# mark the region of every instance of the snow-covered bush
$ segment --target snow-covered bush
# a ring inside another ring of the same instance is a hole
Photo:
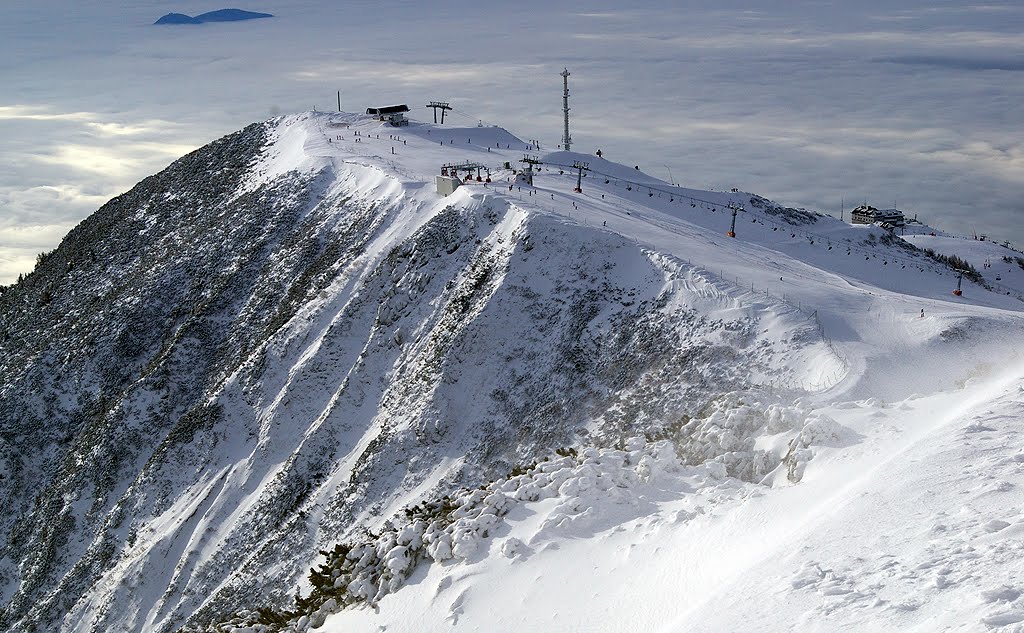
[[[648,483],[664,484],[688,476],[715,483],[729,477],[757,483],[783,464],[791,481],[798,481],[812,456],[811,445],[839,445],[848,439],[849,431],[826,417],[812,414],[799,406],[746,402],[738,392],[711,402],[696,418],[682,417],[656,437],[632,437],[616,441],[612,448],[561,449],[543,461],[514,468],[509,475],[478,488],[465,489],[406,508],[402,517],[391,520],[379,534],[369,532],[357,542],[336,545],[333,550],[320,552],[326,560],[308,575],[311,589],[307,597],[296,596],[294,611],[259,610],[255,619],[242,613],[234,617],[255,632],[287,631],[297,633],[318,627],[330,613],[358,603],[373,604],[399,589],[420,563],[452,564],[471,561],[489,551],[491,537],[514,507],[549,499],[559,500],[555,510],[541,527],[541,531],[592,530],[602,521],[595,507],[610,499],[623,504],[635,504],[639,488]],[[501,542],[499,552],[510,559],[525,554],[530,548],[515,538]],[[779,450],[755,448],[755,442],[764,436],[778,437]]]

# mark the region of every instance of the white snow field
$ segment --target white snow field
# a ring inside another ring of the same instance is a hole
[[[1021,395],[1024,391],[1024,318],[1019,274],[995,292],[964,279],[962,296],[955,297],[956,274],[876,227],[847,225],[833,218],[784,209],[751,194],[678,188],[629,166],[570,152],[542,153],[500,127],[455,128],[418,123],[394,129],[366,115],[309,112],[280,119],[274,151],[249,186],[287,172],[331,169],[322,194],[339,188],[382,205],[380,230],[354,266],[299,312],[270,343],[260,394],[246,392],[240,373],[227,378],[220,399],[230,421],[255,405],[260,424],[247,439],[244,425],[220,461],[199,467],[192,491],[139,531],[137,541],[64,620],[67,630],[85,630],[102,612],[131,603],[124,630],[146,630],[164,624],[174,608],[201,605],[202,569],[231,544],[232,526],[259,509],[260,493],[297,453],[324,450],[317,430],[335,424],[338,460],[306,506],[312,552],[348,536],[325,527],[332,494],[360,468],[359,459],[385,423],[401,430],[420,405],[360,379],[361,374],[399,379],[420,372],[431,353],[431,329],[387,331],[388,353],[333,327],[375,261],[448,207],[499,209],[487,239],[506,264],[495,269],[534,291],[558,293],[550,273],[590,265],[596,252],[641,296],[666,296],[669,306],[695,310],[710,322],[745,317],[756,323],[757,366],[731,367],[727,358],[707,361],[744,376],[751,387],[724,396],[700,417],[685,446],[636,437],[617,447],[585,447],[459,496],[463,517],[442,533],[396,520],[397,533],[378,544],[394,582],[356,576],[348,590],[368,602],[334,613],[336,604],[289,625],[292,630],[355,631],[859,631],[1024,630],[1024,448]],[[528,373],[531,359],[512,355],[525,307],[497,292],[474,318],[489,339],[462,347],[458,377],[424,388],[449,406],[448,457],[418,480],[397,472],[377,485],[392,487],[386,501],[354,518],[377,529],[465,464],[458,439],[475,434],[488,376],[511,364]],[[486,164],[492,182],[470,182],[444,198],[433,187],[442,165],[468,161]],[[995,244],[927,236],[931,248],[975,262],[996,256]],[[398,291],[378,307],[375,326],[436,309]],[[518,168],[525,152],[543,161],[532,186],[516,184],[503,162]],[[353,368],[344,385],[369,396],[353,398],[319,372],[324,365]],[[588,161],[590,169],[577,194],[573,161]],[[434,562],[408,566],[409,552],[421,547]],[[669,384],[641,397],[679,397]],[[730,238],[731,205],[741,206]],[[452,285],[472,282],[468,268]],[[609,327],[600,314],[587,327]],[[602,419],[590,425],[597,438]]]
[[[443,203],[466,204],[493,197],[506,200],[528,217],[542,216],[623,236],[650,252],[685,262],[703,282],[692,287],[693,304],[720,311],[725,296],[730,310],[778,310],[781,303],[816,314],[836,349],[795,350],[791,362],[809,392],[790,408],[755,402],[722,415],[710,428],[725,436],[744,423],[761,431],[758,446],[796,455],[756,484],[729,478],[716,463],[684,467],[670,450],[653,448],[643,460],[595,451],[579,462],[563,457],[533,494],[518,494],[523,482],[511,485],[513,506],[467,554],[414,570],[406,585],[372,605],[348,609],[327,618],[323,631],[761,631],[1024,630],[1024,439],[1020,301],[965,282],[963,297],[953,297],[954,274],[894,249],[876,247],[880,229],[849,226],[829,218],[795,228],[750,206],[750,195],[679,189],[630,168],[585,155],[547,154],[533,187],[508,186],[509,172],[492,169],[493,183],[465,185]],[[531,148],[500,128],[385,127],[365,117],[321,114],[294,121],[282,133],[280,163],[267,165],[267,172],[293,168],[297,161],[331,160],[339,171],[379,190],[396,173],[392,187],[428,208],[436,198],[430,178],[442,164],[470,160],[494,166],[519,160]],[[994,244],[917,234],[913,243],[967,259],[991,280],[985,261],[1015,254]],[[583,194],[572,193],[575,178],[564,166],[587,160],[593,170],[583,181]],[[735,239],[726,238],[728,202],[742,203]],[[1017,266],[999,260],[1008,288],[1023,290]]]
[[[597,632],[642,631],[1019,631],[1024,624],[1024,514],[1019,487],[1024,484],[1024,446],[1021,441],[1022,374],[1017,370],[970,380],[961,390],[889,403],[868,399],[813,407],[815,414],[833,419],[822,435],[803,432],[814,454],[799,484],[789,485],[781,472],[765,485],[737,483],[706,468],[682,468],[667,454],[651,476],[603,490],[596,487],[517,506],[474,558],[418,571],[407,586],[370,608],[351,609],[328,618],[323,631],[522,631],[563,630]]]

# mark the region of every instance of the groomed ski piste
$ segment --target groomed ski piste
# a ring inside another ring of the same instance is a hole
[[[411,526],[380,552],[397,576],[409,575],[391,591],[368,587],[369,602],[339,611],[333,604],[288,626],[290,630],[357,631],[889,631],[1024,631],[1024,447],[1021,277],[1010,250],[995,244],[924,233],[907,240],[971,262],[986,276],[992,259],[1000,263],[1001,287],[993,292],[965,278],[962,296],[953,296],[957,273],[888,239],[884,230],[788,210],[742,192],[701,191],[670,185],[637,169],[588,154],[544,151],[497,127],[453,128],[415,122],[397,129],[363,115],[307,112],[281,121],[275,154],[259,170],[267,176],[331,164],[338,177],[373,197],[401,199],[417,211],[390,229],[409,232],[448,205],[511,204],[516,225],[536,242],[543,227],[583,226],[680,264],[694,281],[692,302],[713,311],[751,311],[813,321],[824,344],[793,346],[787,385],[764,376],[761,400],[747,393],[707,418],[704,438],[721,446],[748,441],[786,457],[757,483],[730,478],[720,460],[686,466],[663,441],[635,438],[619,449],[587,449],[575,456],[562,456],[489,486],[486,495],[463,497],[465,520],[442,546]],[[482,162],[491,182],[468,182],[446,198],[435,192],[433,178],[444,164]],[[524,153],[541,159],[532,187],[518,182],[503,162],[521,170]],[[412,546],[426,548],[437,563],[404,569],[403,557]],[[590,163],[579,194],[574,160]],[[734,239],[728,236],[732,206],[739,206]],[[785,326],[773,332],[764,334],[785,343]]]

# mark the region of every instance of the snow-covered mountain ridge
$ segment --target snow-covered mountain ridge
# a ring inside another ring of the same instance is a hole
[[[956,389],[991,368],[1015,366],[1021,348],[1019,300],[967,283],[964,297],[953,301],[954,274],[886,232],[780,207],[750,194],[699,191],[670,186],[631,167],[566,151],[545,154],[533,187],[511,184],[503,162],[515,163],[530,146],[501,128],[389,127],[358,115],[306,113],[255,125],[191,154],[107,204],[73,231],[27,280],[0,296],[0,458],[4,498],[0,625],[9,630],[169,630],[261,606],[287,607],[321,550],[361,539],[365,527],[388,539],[385,523],[405,508],[485,485],[514,497],[531,482],[508,475],[561,449],[580,449],[581,461],[558,463],[568,478],[524,499],[579,504],[580,492],[561,487],[586,475],[573,468],[660,466],[634,476],[663,491],[677,484],[706,496],[721,488],[737,500],[771,484],[802,480],[816,446],[840,452],[862,435],[816,417],[815,406],[872,397],[894,400]],[[441,165],[468,160],[487,164],[493,182],[468,183],[443,199],[431,182]],[[589,160],[592,170],[575,194],[574,160]],[[392,566],[386,581],[435,569]],[[730,204],[741,205],[735,239],[727,237]],[[591,535],[617,526],[600,518]],[[380,588],[361,597],[388,602]],[[671,436],[672,452],[655,439]]]

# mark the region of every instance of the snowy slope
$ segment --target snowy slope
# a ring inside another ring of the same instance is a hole
[[[905,236],[907,241],[923,249],[930,249],[946,255],[955,255],[972,265],[995,291],[1018,297],[1024,290],[1024,267],[1021,263],[1024,259],[1024,254],[1009,247],[986,240],[969,239],[943,235],[917,234]]]
[[[856,631],[1016,630],[1024,620],[1021,543],[1024,524],[1019,489],[1024,483],[1020,394],[1024,392],[1024,375],[1019,364],[1013,370],[973,381],[961,390],[888,403],[867,399],[815,408],[815,415],[828,416],[842,433],[818,436],[807,450],[815,453],[798,485],[762,486],[715,478],[664,459],[666,471],[611,495],[605,492],[524,504],[509,513],[507,523],[488,543],[489,551],[471,561],[432,567],[410,579],[408,587],[381,600],[376,609],[352,609],[327,619],[322,631],[512,631],[549,629],[595,631]]]
[[[259,606],[287,607],[321,550],[369,539],[382,551],[353,572],[350,594],[376,603],[379,611],[357,606],[329,620],[330,630],[437,630],[455,624],[468,630],[586,621],[595,630],[631,630],[669,623],[685,631],[706,608],[730,631],[745,613],[774,604],[751,601],[717,612],[747,577],[829,526],[834,506],[850,506],[850,517],[870,516],[859,494],[884,489],[905,452],[929,464],[953,450],[941,433],[989,407],[1012,409],[1012,382],[1022,349],[1020,299],[966,281],[962,298],[951,295],[956,273],[886,232],[776,205],[752,194],[676,188],[626,165],[568,152],[540,153],[502,128],[389,127],[361,114],[309,113],[276,119],[240,140],[221,143],[246,156],[227,168],[221,156],[203,163],[214,187],[174,166],[101,211],[104,228],[130,240],[108,254],[87,236],[107,234],[86,223],[25,284],[0,298],[8,316],[49,309],[52,326],[15,318],[9,364],[3,366],[0,410],[59,421],[51,437],[8,424],[4,463],[41,464],[0,481],[13,500],[0,569],[9,629],[169,631]],[[423,525],[400,531],[403,508],[460,491],[465,523],[439,524],[427,543]],[[445,199],[434,192],[433,179],[444,164],[483,162],[492,182],[469,182]],[[820,544],[811,555],[786,559],[786,582],[833,555],[848,566],[854,547],[833,553]],[[792,617],[811,612],[818,580],[785,591]],[[526,152],[544,161],[532,187],[514,184],[511,169]],[[80,297],[96,293],[104,288],[111,310],[83,313]],[[887,514],[906,543],[919,542],[906,519]],[[80,467],[116,454],[115,475]],[[591,169],[577,194],[573,161],[588,161]],[[563,448],[578,452],[511,475]],[[97,450],[95,435],[132,440]],[[1000,606],[964,611],[972,623]],[[595,589],[579,590],[582,563]],[[472,495],[481,485],[496,495],[489,502]],[[731,206],[737,206],[735,238],[729,238]],[[49,528],[45,516],[61,517],[59,534]],[[78,332],[100,332],[98,345]],[[36,500],[19,489],[44,489]],[[120,364],[124,375],[101,371]]]

